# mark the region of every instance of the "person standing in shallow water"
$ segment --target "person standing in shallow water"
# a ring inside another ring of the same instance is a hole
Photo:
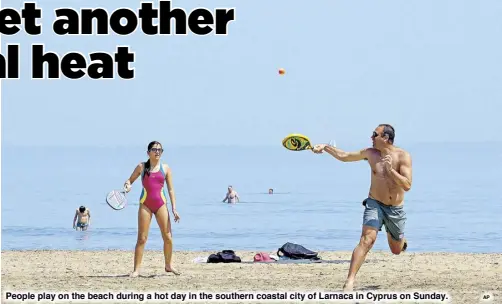
[[[91,217],[90,210],[84,206],[80,206],[76,211],[74,216],[73,223],[73,227],[74,229],[83,231],[87,230],[91,223]]]
[[[235,203],[240,201],[238,193],[234,190],[232,186],[230,186],[228,187],[228,191],[226,195],[226,196],[222,202],[224,202],[228,201],[228,203]]]
[[[149,143],[147,150],[148,160],[137,165],[130,177],[124,184],[124,190],[129,193],[135,180],[141,176],[141,180],[143,188],[140,197],[140,202],[138,212],[138,231],[137,242],[135,247],[134,264],[134,268],[131,277],[137,277],[141,266],[144,249],[148,236],[152,215],[154,214],[160,230],[164,244],[163,248],[165,260],[165,271],[179,275],[180,273],[172,267],[172,258],[173,246],[170,217],[167,207],[167,202],[164,184],[166,182],[175,222],[179,221],[180,217],[176,210],[176,202],[172,179],[172,172],[168,165],[161,162],[161,156],[163,152],[162,146],[158,141],[153,141]]]
[[[367,160],[371,170],[371,183],[368,196],[363,202],[364,208],[362,232],[359,244],[354,249],[347,278],[343,287],[344,291],[352,291],[356,275],[358,271],[376,240],[378,231],[385,225],[387,234],[388,244],[392,253],[397,255],[406,250],[408,245],[407,241],[404,237],[404,232],[406,220],[406,214],[403,207],[405,193],[411,189],[412,181],[412,162],[410,154],[405,150],[394,145],[395,131],[390,124],[380,124],[373,132],[371,137],[373,146],[356,152],[346,152],[326,144],[314,145],[313,153],[321,153],[325,151],[338,160],[348,162]]]

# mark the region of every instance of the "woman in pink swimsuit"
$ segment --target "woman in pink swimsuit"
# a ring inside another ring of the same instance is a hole
[[[167,203],[166,194],[164,186],[164,182],[166,182],[168,191],[172,206],[172,210],[175,222],[178,222],[180,218],[176,210],[176,201],[171,176],[171,170],[168,165],[161,162],[160,157],[163,152],[162,145],[155,140],[148,145],[147,153],[149,157],[148,161],[140,163],[134,170],[129,179],[125,182],[124,188],[127,193],[131,190],[131,186],[140,175],[143,188],[141,193],[138,214],[138,236],[135,249],[134,266],[132,277],[138,276],[141,263],[151,221],[153,213],[155,216],[161,232],[164,244],[165,271],[179,275],[179,272],[173,268],[171,262],[173,246],[172,239],[170,218],[166,203]]]

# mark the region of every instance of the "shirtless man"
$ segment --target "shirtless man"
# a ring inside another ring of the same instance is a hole
[[[77,209],[76,210],[75,215],[73,221],[73,228],[77,230],[87,230],[87,229],[91,222],[90,217],[91,219],[90,210],[83,206],[81,206]]]
[[[226,202],[228,199],[228,203],[233,203],[240,202],[240,200],[238,194],[233,188],[234,187],[230,186],[228,187],[228,191],[225,198],[224,198],[223,202]]]
[[[371,185],[368,197],[362,202],[365,207],[361,238],[353,253],[347,279],[344,285],[344,291],[352,291],[356,274],[364,261],[367,254],[372,247],[376,240],[378,231],[385,225],[390,249],[392,253],[398,255],[407,248],[407,242],[404,236],[404,231],[406,219],[406,214],[403,209],[404,200],[404,193],[410,190],[412,182],[412,163],[410,154],[401,148],[394,146],[395,131],[393,127],[387,124],[381,124],[374,131],[371,137],[374,146],[355,152],[346,152],[332,146],[321,144],[314,146],[313,153],[320,153],[325,151],[340,161],[349,162],[367,160],[371,168]]]

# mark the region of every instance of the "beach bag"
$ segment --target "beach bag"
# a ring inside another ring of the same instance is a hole
[[[215,254],[211,254],[208,258],[207,263],[239,263],[241,262],[241,258],[235,254],[236,253],[232,250],[224,250]]]
[[[280,257],[282,252],[282,255],[291,259],[300,259],[319,260],[318,253],[305,248],[301,245],[288,242],[287,243],[282,246],[282,247],[278,249],[277,255]]]

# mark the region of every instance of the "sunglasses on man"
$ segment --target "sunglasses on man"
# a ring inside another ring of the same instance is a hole
[[[375,138],[379,136],[382,137],[386,134],[385,133],[379,134],[374,131],[373,132],[373,133],[371,137],[371,138]]]

